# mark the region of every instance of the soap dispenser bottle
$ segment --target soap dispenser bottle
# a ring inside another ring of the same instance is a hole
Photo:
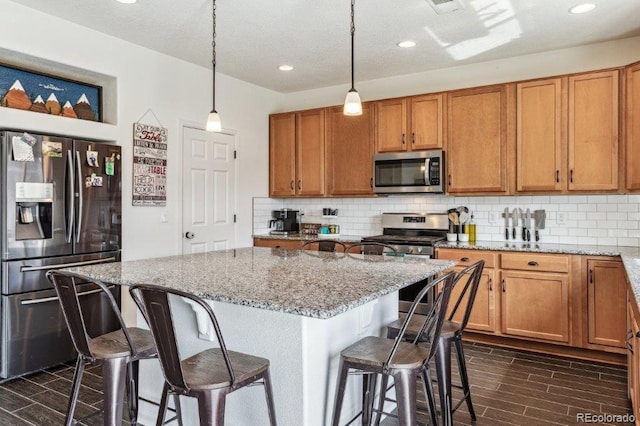
[[[476,226],[473,213],[472,211],[470,221],[467,225],[467,231],[469,235],[469,242],[475,242],[476,240]]]

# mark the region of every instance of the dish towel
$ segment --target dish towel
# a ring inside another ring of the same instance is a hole
[[[215,334],[212,323],[206,311],[197,303],[189,299],[183,298],[181,299],[188,304],[194,312],[196,319],[198,331],[199,338],[204,340],[213,341],[215,340]]]

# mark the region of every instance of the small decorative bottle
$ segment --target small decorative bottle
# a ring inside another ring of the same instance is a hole
[[[476,224],[475,224],[473,212],[471,214],[471,218],[469,224],[467,224],[467,229],[469,236],[469,242],[475,242],[476,240]]]

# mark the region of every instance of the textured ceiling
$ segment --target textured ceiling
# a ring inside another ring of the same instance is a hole
[[[591,0],[598,6],[593,12],[580,15],[569,14],[567,10],[581,0],[460,0],[465,9],[438,16],[425,0],[357,0],[356,5],[356,82],[422,71],[640,35],[640,0]],[[283,93],[348,83],[350,79],[350,0],[217,0],[217,44],[218,72]],[[113,0],[14,0],[12,1],[125,40],[202,66],[211,67],[211,2],[206,0],[140,0],[134,5],[121,4]],[[415,41],[418,46],[401,50],[395,43],[408,39]],[[292,72],[281,72],[276,67],[285,63],[296,67]]]

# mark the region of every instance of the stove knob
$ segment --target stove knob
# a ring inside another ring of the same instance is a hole
[[[417,247],[416,250],[417,254],[421,254],[423,250],[423,248],[421,247]]]

